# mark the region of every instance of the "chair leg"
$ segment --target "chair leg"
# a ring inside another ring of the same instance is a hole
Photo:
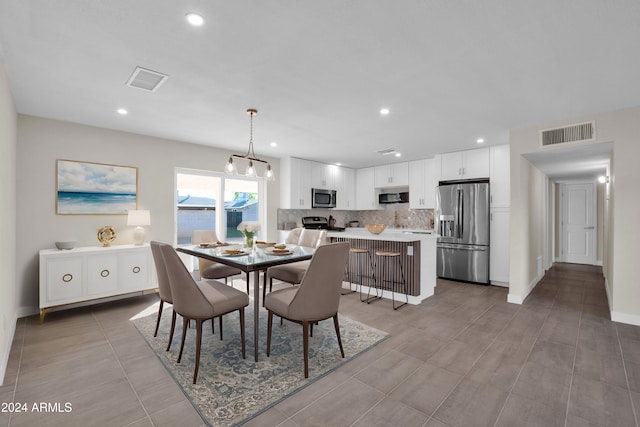
[[[222,316],[219,316],[219,322],[220,336],[220,340],[223,340],[223,321]]]
[[[183,317],[183,328],[181,340],[181,345],[179,355],[176,363],[180,363],[183,352],[187,329],[187,324],[190,324],[190,319],[185,319],[187,318]]]
[[[212,318],[211,320],[212,334],[215,334],[215,324],[214,320],[216,319]]]
[[[155,331],[153,336],[156,337],[158,332],[160,322],[163,309],[163,306],[164,302],[161,298],[160,302],[159,309],[157,316],[157,319]]]
[[[176,316],[177,318],[176,312],[172,310],[172,318],[170,332],[168,345],[166,349],[166,351],[169,351],[172,343],[175,328],[176,320]]]
[[[245,342],[245,325],[244,308],[239,309],[240,326],[241,330],[241,341],[242,355],[243,359],[246,359]]]
[[[308,360],[309,332],[309,324],[306,320],[302,322],[303,330],[303,341],[304,363],[304,370],[305,378],[308,378]]]
[[[197,335],[196,342],[196,348],[195,367],[194,371],[193,384],[196,384],[197,377],[198,373],[201,349],[202,331],[203,321],[199,318],[196,322],[196,331]]]
[[[250,295],[250,285],[249,281],[250,279],[250,275],[248,271],[246,274],[246,289],[247,295]],[[256,286],[259,284],[255,284]]]
[[[267,341],[267,345],[266,354],[268,358],[270,355],[271,336],[272,332],[273,316],[273,312],[269,310],[268,313],[268,322]]]
[[[266,295],[266,287],[267,286],[263,286],[262,299],[262,306],[264,307]],[[272,279],[270,279],[270,293],[271,291]],[[264,284],[266,285],[266,283]]]
[[[333,318],[338,342],[340,349],[342,358],[346,357],[345,356],[345,355],[341,339],[341,334],[340,334],[338,318],[338,314],[336,313]]]

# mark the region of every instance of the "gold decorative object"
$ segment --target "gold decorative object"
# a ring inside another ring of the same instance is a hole
[[[386,224],[367,224],[365,225],[368,231],[373,234],[380,234],[386,228]]]
[[[101,242],[104,247],[109,247],[112,242],[114,241],[117,236],[115,229],[111,226],[104,226],[99,229],[97,235],[98,240]]]

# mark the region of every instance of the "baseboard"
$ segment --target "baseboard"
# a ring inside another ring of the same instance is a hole
[[[595,264],[593,265],[599,266],[603,266],[603,261],[601,260],[596,260]]]
[[[609,290],[609,284],[607,279],[605,276],[605,290],[608,302],[608,306],[610,310],[610,314],[612,318],[613,316],[613,312],[611,311],[612,303],[611,294]]]
[[[8,340],[4,343],[4,347],[6,351],[3,356],[0,366],[0,386],[4,385],[4,380],[13,342],[15,334],[17,321],[18,318],[15,314],[11,324],[12,324],[10,332],[8,335]]]
[[[640,316],[636,315],[614,312],[616,311],[611,311],[611,320],[617,322],[638,326],[640,326]]]
[[[544,276],[544,273],[539,273],[536,278],[533,279],[526,288],[523,295],[509,293],[507,298],[507,302],[517,304],[522,304],[527,297],[532,291],[538,283]]]

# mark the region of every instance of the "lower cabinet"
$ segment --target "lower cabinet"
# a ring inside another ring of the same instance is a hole
[[[95,300],[101,298],[154,289],[157,283],[149,244],[139,246],[123,245],[107,247],[81,247],[69,250],[46,249],[39,252],[39,295],[40,321],[43,322],[48,309],[57,306]]]

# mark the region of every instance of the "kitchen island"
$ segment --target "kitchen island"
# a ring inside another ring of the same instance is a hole
[[[432,230],[386,229],[380,234],[372,234],[365,228],[348,228],[343,232],[328,232],[327,237],[331,242],[344,241],[349,241],[352,247],[364,248],[369,250],[375,262],[379,258],[374,255],[376,250],[396,251],[401,253],[404,272],[408,287],[408,303],[413,304],[419,304],[425,299],[433,295],[436,283],[436,246],[437,234],[432,234]],[[356,257],[351,256],[349,261],[350,279],[355,283],[360,283],[364,293],[368,292],[371,281],[371,269],[368,263],[368,258],[361,257],[359,266]],[[390,283],[385,282],[383,286],[383,297],[391,299]],[[395,299],[404,301],[404,295],[397,292],[400,287],[396,286]],[[358,275],[358,268],[362,268],[364,278],[361,284]],[[376,277],[381,277],[381,268],[379,262],[376,271]],[[396,281],[399,277],[399,272],[397,268]],[[373,288],[371,293],[376,293]]]

